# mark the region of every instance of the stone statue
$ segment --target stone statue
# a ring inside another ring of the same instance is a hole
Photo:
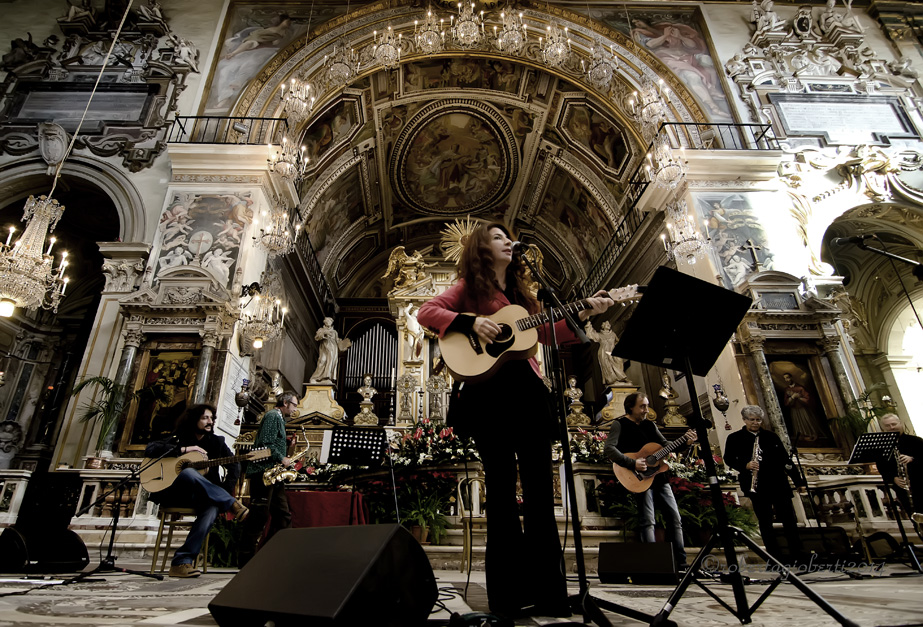
[[[405,307],[398,307],[399,315],[399,320],[403,321],[403,329],[402,333],[405,346],[404,359],[408,361],[418,361],[421,357],[423,345],[424,333],[422,326],[417,319],[413,303],[408,302]]]
[[[823,34],[829,34],[836,28],[840,28],[849,31],[861,33],[863,30],[857,20],[851,13],[851,8],[852,0],[846,0],[847,12],[841,13],[835,9],[836,0],[827,0],[825,9],[822,13],[818,21],[820,29]]]
[[[586,321],[585,332],[588,338],[599,343],[598,359],[604,384],[609,385],[617,383],[631,383],[624,370],[624,359],[611,355],[612,350],[619,339],[608,321],[604,321],[599,332],[594,329],[591,321]]]
[[[360,402],[360,412],[354,419],[354,424],[359,425],[376,426],[379,421],[377,415],[374,415],[372,397],[378,392],[372,385],[372,376],[367,374],[363,376],[363,385],[357,390],[364,399]]]
[[[13,457],[17,454],[22,444],[23,431],[21,426],[16,421],[4,421],[0,423],[0,469],[6,469],[10,468]]]
[[[83,0],[78,3],[71,0],[67,0],[67,13],[59,20],[70,22],[84,18],[92,18],[94,13],[91,5],[90,0]]]
[[[156,23],[165,25],[165,19],[162,12],[162,7],[157,0],[149,0],[147,5],[139,5],[139,12],[142,20],[148,22]]]
[[[363,402],[371,402],[372,397],[377,394],[377,390],[372,386],[372,377],[369,375],[365,375],[363,379],[363,386],[357,390],[363,398]]]
[[[314,339],[320,342],[317,366],[310,378],[310,383],[335,382],[336,378],[339,353],[346,350],[352,344],[349,339],[340,340],[337,332],[333,327],[333,319],[329,317],[324,317],[323,326],[318,329]]]
[[[42,157],[48,166],[47,173],[49,176],[53,176],[57,167],[65,158],[69,142],[68,136],[65,130],[60,125],[49,122],[38,123],[39,150]]]
[[[402,288],[412,285],[422,279],[425,275],[425,269],[436,264],[426,264],[421,253],[417,250],[411,255],[406,254],[404,246],[397,246],[391,253],[388,263],[388,267],[381,279],[392,278],[395,288]]]
[[[756,33],[760,34],[768,32],[775,32],[784,30],[786,26],[785,21],[780,18],[778,14],[774,11],[774,0],[763,0],[757,5],[757,0],[753,0],[753,7],[750,20],[756,23]]]
[[[195,72],[199,72],[197,64],[199,55],[199,51],[188,39],[177,36],[171,33],[169,36],[170,43],[174,50],[176,62],[182,64],[189,66]]]

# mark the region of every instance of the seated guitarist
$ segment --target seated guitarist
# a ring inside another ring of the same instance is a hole
[[[151,495],[150,500],[163,506],[192,508],[196,510],[197,516],[183,545],[176,551],[171,563],[169,576],[186,578],[199,576],[202,572],[194,568],[194,562],[219,512],[231,511],[237,520],[242,520],[249,514],[248,509],[231,495],[240,473],[239,463],[226,465],[227,474],[223,483],[220,479],[218,467],[210,468],[205,477],[192,467],[182,470],[173,483],[167,488]],[[178,418],[173,435],[163,440],[150,442],[145,450],[145,457],[153,458],[179,456],[195,451],[214,459],[233,456],[223,437],[214,433],[215,407],[207,404],[198,404],[190,407]]]
[[[554,511],[551,442],[558,432],[552,418],[550,394],[544,384],[535,358],[507,360],[491,377],[476,383],[467,381],[452,390],[448,419],[460,435],[474,437],[485,471],[490,504],[487,520],[486,581],[489,608],[494,614],[511,619],[522,615],[571,616],[562,561],[562,553]],[[476,334],[486,345],[493,342],[501,331],[500,325],[488,317],[511,304],[518,304],[534,315],[541,310],[526,281],[526,265],[514,252],[509,229],[501,223],[481,224],[465,241],[455,285],[421,306],[417,320],[442,336],[453,331]],[[586,300],[589,307],[579,313],[581,320],[604,311],[614,303],[603,291]],[[574,336],[563,321],[554,324],[558,341],[574,341]],[[524,525],[520,523],[516,494],[517,466],[522,488]],[[513,436],[501,425],[512,419],[522,426]],[[538,328],[538,340],[546,340],[547,324]]]
[[[625,415],[612,422],[605,448],[606,455],[613,463],[631,470],[643,471],[647,470],[647,464],[644,458],[635,459],[626,455],[623,451],[631,453],[639,451],[647,444],[652,442],[665,446],[669,444],[652,420],[647,420],[649,405],[649,398],[641,392],[628,395],[624,401]],[[641,520],[639,525],[642,542],[655,542],[654,528],[655,524],[654,499],[658,500],[667,523],[667,536],[672,543],[677,565],[682,571],[686,567],[686,554],[684,548],[682,524],[678,507],[665,473],[656,475],[650,488],[635,495]],[[687,440],[691,442],[697,440],[695,431],[691,430],[686,433]]]

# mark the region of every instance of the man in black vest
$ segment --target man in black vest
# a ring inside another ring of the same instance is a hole
[[[634,393],[627,396],[624,401],[625,415],[612,422],[605,448],[605,453],[612,462],[628,469],[644,471],[648,468],[645,460],[628,457],[624,452],[632,454],[641,450],[646,444],[654,442],[664,446],[669,444],[652,420],[648,420],[649,398],[642,393]],[[655,478],[650,488],[644,492],[635,495],[641,520],[639,525],[642,542],[655,542],[654,528],[655,524],[654,499],[658,500],[667,525],[667,536],[672,543],[677,564],[681,569],[685,568],[686,561],[681,520],[677,504],[665,473],[660,473]],[[695,430],[690,430],[686,435],[690,442],[697,440]]]
[[[773,526],[774,513],[782,524],[788,545],[788,557],[799,558],[801,551],[797,522],[792,502],[793,495],[788,479],[788,472],[791,468],[791,458],[781,440],[775,433],[761,428],[764,418],[764,411],[759,406],[746,406],[740,411],[745,424],[742,429],[729,435],[725,444],[725,463],[739,473],[739,482],[745,496],[750,499],[759,524],[760,531],[766,550],[775,557],[780,557],[779,548]]]
[[[885,461],[876,464],[881,475],[892,485],[902,507],[915,523],[923,523],[923,503],[919,500],[923,498],[923,439],[906,433],[900,418],[894,413],[879,417],[879,423],[883,432],[896,432],[900,434],[897,443],[899,461],[892,456]],[[903,472],[899,472],[898,461],[903,465]]]

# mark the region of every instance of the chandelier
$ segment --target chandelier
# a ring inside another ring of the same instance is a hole
[[[499,33],[496,26],[493,27],[494,33],[494,44],[497,49],[503,52],[511,54],[518,54],[522,49],[527,39],[527,28],[523,21],[523,13],[514,14],[512,11],[503,11],[500,15],[502,23]]]
[[[252,343],[253,349],[260,349],[265,343],[274,341],[280,337],[284,326],[284,319],[288,309],[282,306],[281,299],[275,294],[276,286],[274,280],[264,281],[261,275],[261,282],[251,284],[243,288],[241,299],[249,297],[247,303],[241,302],[239,317],[240,327],[239,331],[244,340]]]
[[[686,171],[686,162],[682,149],[679,157],[675,154],[670,144],[670,140],[665,128],[661,128],[654,137],[647,155],[648,163],[646,167],[651,180],[657,186],[662,188],[675,189],[684,178]]]
[[[335,86],[344,87],[357,75],[360,66],[360,62],[357,54],[353,48],[347,44],[343,37],[335,45],[332,53],[324,57],[324,65],[328,86]]]
[[[550,67],[557,67],[563,64],[567,59],[571,50],[571,41],[568,36],[568,28],[566,27],[562,30],[556,26],[550,25],[546,29],[546,38],[539,37],[539,45],[542,50],[543,61]]]
[[[628,111],[640,124],[648,140],[656,133],[662,120],[666,117],[667,106],[664,96],[664,82],[662,78],[655,84],[649,77],[645,76],[639,90],[633,92],[628,101]]]
[[[694,219],[688,209],[685,200],[674,199],[665,208],[669,238],[668,243],[666,235],[661,235],[664,247],[671,259],[682,258],[689,265],[695,264],[698,258],[703,257],[706,251],[705,240],[698,231]]]
[[[254,226],[259,229],[259,235],[253,237],[257,244],[266,251],[270,257],[285,255],[293,252],[302,226],[299,222],[292,227],[288,213],[280,199],[274,198],[272,207],[268,210],[263,210],[258,224],[254,219]]]
[[[399,65],[402,51],[402,34],[395,35],[391,26],[388,26],[387,30],[380,36],[373,30],[373,59],[385,69],[391,69],[395,68]]]
[[[298,181],[304,176],[309,160],[304,154],[305,148],[303,144],[298,150],[294,141],[290,141],[288,135],[283,135],[281,145],[278,149],[271,144],[268,146],[269,152],[268,162],[270,171],[277,173],[284,179],[293,183]]]
[[[64,294],[68,280],[64,273],[68,265],[67,252],[63,251],[57,269],[53,268],[52,249],[57,239],[51,237],[44,252],[46,235],[53,230],[61,217],[65,208],[56,201],[43,195],[37,199],[30,195],[26,202],[22,220],[27,222],[23,235],[16,241],[11,241],[16,228],[10,226],[6,243],[0,246],[0,316],[11,317],[16,306],[34,310],[39,307],[56,312],[61,298]]]
[[[591,53],[591,59],[588,67],[585,67],[586,78],[589,83],[600,91],[608,91],[616,72],[618,68],[618,63],[613,47],[607,52],[600,38],[598,36],[594,38],[594,44],[590,51]],[[581,60],[581,66],[584,67],[584,62]]]
[[[309,82],[292,78],[287,86],[284,82],[281,86],[281,97],[283,104],[283,111],[287,112],[292,119],[300,121],[310,115],[316,100],[315,90]]]
[[[483,17],[485,12],[481,11],[479,16],[474,13],[475,2],[471,2],[470,4],[459,2],[458,7],[459,16],[457,20],[452,16],[451,32],[455,41],[459,46],[467,48],[474,46],[479,43],[482,38],[484,31]]]
[[[443,49],[445,33],[444,28],[444,20],[436,18],[430,7],[423,22],[414,21],[414,37],[417,45],[421,52],[425,54],[434,54],[439,52]]]

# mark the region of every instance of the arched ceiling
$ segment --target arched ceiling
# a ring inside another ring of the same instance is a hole
[[[390,251],[399,243],[409,250],[439,250],[440,234],[446,223],[466,216],[505,221],[521,232],[522,239],[541,242],[551,280],[564,292],[581,283],[614,233],[626,209],[623,199],[628,181],[644,156],[646,145],[626,109],[628,95],[646,78],[665,78],[672,90],[670,115],[677,121],[705,121],[697,101],[657,58],[619,31],[557,7],[524,5],[529,23],[568,25],[575,55],[560,68],[545,67],[535,34],[526,50],[513,58],[487,46],[477,49],[447,48],[439,55],[422,55],[413,44],[413,23],[422,10],[407,3],[369,5],[311,30],[310,42],[296,41],[277,54],[242,94],[232,114],[242,116],[284,116],[279,86],[294,77],[306,78],[319,87],[320,101],[309,119],[297,127],[311,164],[299,190],[301,214],[320,262],[337,297],[381,296],[381,280]],[[338,42],[347,41],[362,54],[370,54],[373,32],[390,27],[404,35],[405,47],[399,68],[387,71],[369,62],[346,87],[324,87],[323,61]],[[595,36],[619,58],[620,68],[611,90],[597,91],[585,82],[581,61],[588,61]]]

